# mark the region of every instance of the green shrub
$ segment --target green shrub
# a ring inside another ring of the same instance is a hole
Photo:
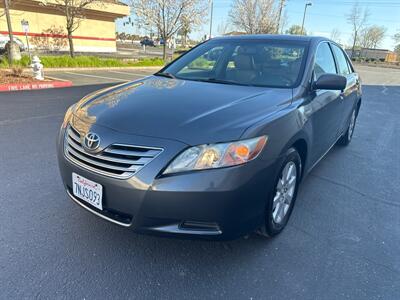
[[[153,66],[164,66],[164,61],[159,58],[148,58],[140,59],[136,61],[132,60],[126,60],[115,58],[103,58],[95,56],[77,56],[73,58],[64,54],[63,56],[40,56],[41,61],[45,68],[52,68],[85,67],[116,67]],[[15,61],[13,66],[29,67],[30,63],[29,56],[24,55],[20,61]],[[7,58],[3,57],[0,61],[0,68],[8,68],[9,66]]]

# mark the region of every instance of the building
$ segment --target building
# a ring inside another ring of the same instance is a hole
[[[236,31],[232,31],[230,32],[222,34],[225,36],[232,36],[245,35],[248,33],[244,32]]]
[[[47,6],[40,4],[45,1],[35,0],[21,0],[15,1],[11,0],[10,12],[13,32],[19,39],[25,43],[25,35],[21,21],[28,21],[29,25],[28,39],[31,47],[46,50],[68,50],[68,43],[65,26],[66,21],[64,15],[58,10],[47,5],[51,3],[57,0],[46,0]],[[109,0],[100,4],[91,4],[85,11],[85,18],[81,20],[80,26],[73,34],[73,39],[75,51],[82,52],[116,52],[115,19],[127,16],[131,13],[128,6],[115,0]],[[4,6],[4,1],[0,0],[0,34],[6,35],[8,32],[6,17],[2,14]]]
[[[397,60],[397,56],[395,52],[385,49],[384,49],[363,48],[359,49],[355,49],[353,57],[380,61],[391,62],[396,62]],[[346,53],[347,52],[350,57],[353,49],[346,49]]]

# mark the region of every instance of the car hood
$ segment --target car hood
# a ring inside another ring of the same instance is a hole
[[[171,139],[180,141],[190,145],[234,140],[238,139],[248,127],[290,104],[292,97],[292,89],[283,89],[232,85],[173,79],[156,76],[151,76],[141,80],[121,85],[94,93],[82,99],[73,114],[82,121],[110,128],[123,133]]]

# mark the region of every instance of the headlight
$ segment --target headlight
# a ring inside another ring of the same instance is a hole
[[[256,158],[264,147],[267,141],[267,136],[260,137],[228,143],[223,143],[195,146],[186,150],[173,160],[164,172],[164,174],[168,174],[187,171],[209,169],[233,166],[243,164]]]
[[[62,128],[66,128],[71,118],[73,111],[74,108],[76,104],[74,104],[70,106],[66,112],[65,115],[62,125]]]

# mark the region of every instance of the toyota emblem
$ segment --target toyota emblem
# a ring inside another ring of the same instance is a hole
[[[83,145],[87,150],[92,151],[96,150],[100,145],[100,138],[96,133],[90,132],[86,134],[84,138]]]

